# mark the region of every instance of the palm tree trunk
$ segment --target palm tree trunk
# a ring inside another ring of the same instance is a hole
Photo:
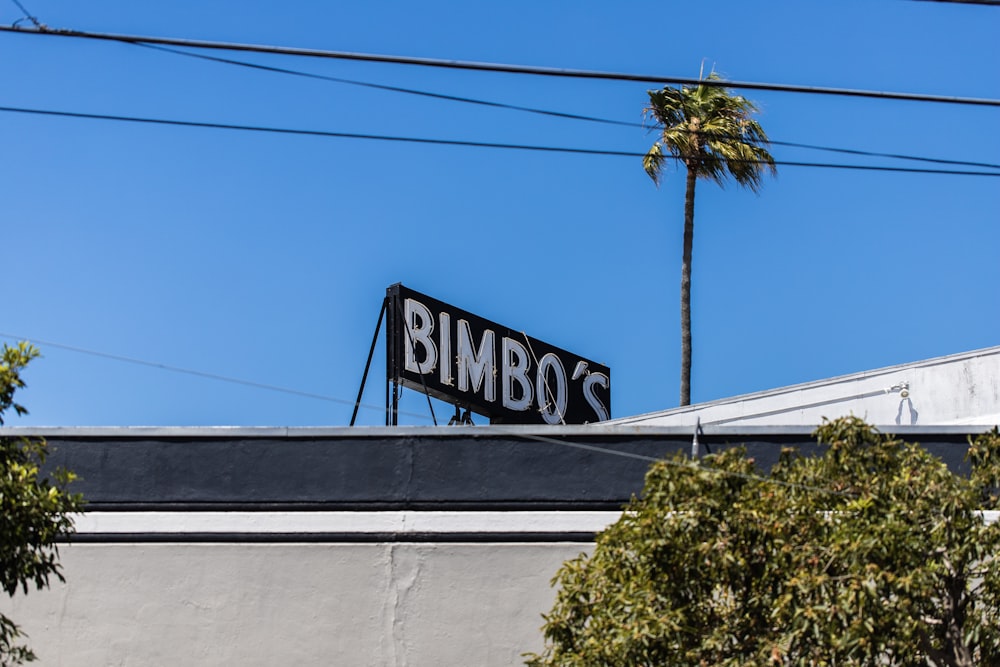
[[[689,165],[687,171],[685,201],[680,303],[681,307],[681,365],[680,406],[690,405],[690,388],[692,347],[691,324],[691,275],[694,217],[694,204],[697,170]]]

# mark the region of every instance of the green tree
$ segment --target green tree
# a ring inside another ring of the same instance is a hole
[[[20,437],[0,437],[0,586],[11,597],[20,589],[26,594],[31,584],[37,589],[46,588],[52,575],[63,581],[58,560],[57,540],[70,534],[73,529],[72,513],[79,511],[82,501],[79,495],[68,493],[67,486],[73,479],[73,474],[63,470],[54,471],[51,479],[39,471],[46,458],[46,445],[43,440]],[[15,390],[25,387],[21,374],[27,364],[38,355],[37,349],[23,341],[13,348],[4,343],[0,360],[0,426],[4,424],[3,413],[12,408],[19,416],[27,413],[26,409],[14,401]],[[18,626],[7,616],[0,614],[0,665],[18,664],[35,659],[33,651],[17,642],[23,635]]]
[[[955,474],[923,448],[888,437],[852,417],[825,423],[814,434],[826,447],[821,456],[803,457],[786,450],[773,470],[762,477],[740,447],[695,462],[681,457],[656,463],[648,473],[642,498],[634,500],[618,522],[599,535],[593,553],[566,562],[552,582],[559,587],[555,604],[544,625],[545,650],[527,661],[534,667],[681,665],[685,666],[995,666],[1000,662],[1000,523],[989,523],[982,510],[996,510],[1000,477],[1000,434],[995,430],[969,443],[970,475]]]
[[[686,166],[686,178],[681,285],[681,368],[680,405],[690,405],[690,386],[692,345],[691,334],[691,280],[694,221],[695,187],[698,178],[714,181],[722,185],[731,176],[739,185],[758,191],[765,172],[776,173],[774,161],[767,149],[767,137],[760,125],[750,117],[757,109],[754,103],[720,86],[703,84],[693,87],[685,86],[679,89],[671,87],[648,91],[649,106],[644,109],[645,116],[654,122],[660,135],[642,160],[645,170],[658,186],[668,155]],[[717,81],[721,78],[713,72],[708,77],[708,81]]]

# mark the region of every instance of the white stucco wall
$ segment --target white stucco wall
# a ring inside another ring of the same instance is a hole
[[[23,626],[42,666],[256,665],[437,666],[522,664],[521,653],[542,648],[541,614],[550,608],[555,594],[548,583],[563,561],[593,547],[586,543],[507,543],[281,544],[170,543],[164,544],[73,544],[60,550],[67,582],[1,602],[0,608]]]

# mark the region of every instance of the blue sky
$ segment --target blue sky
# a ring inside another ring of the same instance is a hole
[[[634,158],[556,154],[279,135],[0,113],[0,215],[4,275],[0,333],[35,340],[45,356],[31,365],[22,399],[32,414],[9,425],[347,425],[386,286],[398,282],[611,367],[613,417],[674,407],[678,401],[682,172],[671,168],[657,190]],[[703,401],[1000,344],[1000,179],[786,167],[757,194],[701,183],[697,193],[693,290],[693,401]],[[735,80],[1000,99],[1000,8],[952,3],[880,0],[671,3],[545,2],[170,2],[24,0],[27,9],[52,28],[690,77],[704,64]],[[429,99],[212,63],[125,44],[0,33],[1,106],[346,132],[634,151],[645,151],[655,137],[646,131]],[[995,164],[1000,161],[999,109],[772,92],[746,92],[761,107],[760,121],[773,140]],[[650,84],[546,78],[261,55],[214,53],[269,66],[638,123]],[[93,356],[38,340],[324,396],[311,398]],[[906,166],[934,166],[774,146],[777,160]],[[384,354],[380,343],[359,424],[382,425]],[[429,424],[425,400],[405,391],[401,423]],[[0,24],[9,25],[23,16],[13,2],[0,1]]]

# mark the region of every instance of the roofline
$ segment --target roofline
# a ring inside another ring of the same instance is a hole
[[[183,426],[62,426],[0,427],[0,437],[151,439],[165,438],[244,439],[311,439],[332,438],[376,439],[421,437],[492,438],[500,437],[555,438],[609,436],[676,437],[693,435],[694,426],[653,426],[627,424],[601,423],[588,425],[549,426],[523,425],[355,427]],[[795,436],[810,435],[817,426],[787,425],[706,425],[701,426],[700,435],[714,436]],[[991,431],[993,425],[889,425],[877,427],[880,432],[905,437],[915,435],[975,435]]]
[[[1000,345],[913,362],[864,371],[765,390],[679,407],[672,408],[609,420],[608,425],[625,424],[638,420],[647,420],[653,418],[696,412],[708,408],[796,392],[812,388],[830,386],[913,369],[935,366],[973,358],[996,355],[1000,355]]]

